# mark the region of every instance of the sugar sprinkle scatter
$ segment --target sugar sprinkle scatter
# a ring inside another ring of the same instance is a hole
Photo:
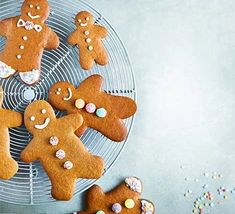
[[[191,189],[186,190],[184,194],[183,193],[184,198],[193,201],[192,209],[192,213],[197,214],[206,214],[207,210],[224,204],[229,198],[232,194],[235,195],[235,187],[231,188],[228,188],[224,186],[219,186],[219,187],[215,189],[211,189],[212,184],[218,184],[214,182],[223,182],[222,177],[223,179],[223,174],[219,172],[215,171],[211,172],[204,172],[202,175],[202,179],[200,178],[200,182],[202,181],[201,180],[206,181],[204,184],[200,184],[199,189],[201,189],[201,194],[197,194],[196,192]],[[193,181],[199,183],[199,178],[184,177],[184,181],[186,182]],[[184,169],[184,167],[180,166],[181,169]]]

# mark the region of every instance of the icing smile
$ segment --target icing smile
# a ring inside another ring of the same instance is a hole
[[[71,88],[66,89],[68,90],[69,96],[64,98],[65,101],[67,101],[71,99],[72,97],[72,93]]]
[[[80,23],[81,28],[82,27],[85,27],[89,24],[87,23]]]
[[[47,127],[50,121],[50,118],[46,118],[45,122],[44,123],[40,125],[40,124],[35,125],[35,128],[38,129],[43,129]]]
[[[32,19],[36,19],[41,17],[38,15],[34,15],[36,16],[32,15],[29,11],[28,14],[28,16]]]

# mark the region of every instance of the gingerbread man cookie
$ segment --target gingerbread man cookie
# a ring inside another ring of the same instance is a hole
[[[119,96],[114,96],[106,93],[101,89],[102,85],[103,79],[100,75],[92,75],[85,80],[76,88],[71,84],[67,82],[60,82],[55,84],[50,88],[49,95],[49,101],[53,106],[62,111],[66,110],[68,114],[77,113],[81,113],[84,119],[83,125],[76,131],[76,135],[80,136],[86,131],[87,127],[93,128],[112,140],[119,142],[125,139],[127,135],[127,130],[123,121],[125,119],[133,115],[136,111],[137,107],[135,101],[127,97]]]
[[[94,24],[93,15],[86,11],[83,11],[78,13],[75,19],[75,23],[77,27],[77,29],[70,35],[68,39],[68,43],[72,45],[77,45],[79,49],[79,53],[80,63],[81,67],[86,70],[90,70],[93,67],[94,61],[98,64],[101,65],[106,65],[108,62],[108,55],[104,46],[102,42],[102,38],[105,38],[108,34],[108,32],[106,28],[102,26]]]
[[[11,76],[16,72],[19,72],[20,77],[23,82],[29,85],[31,85],[38,81],[40,77],[40,71],[42,54],[44,49],[50,49],[48,50],[56,49],[59,45],[59,39],[55,32],[44,23],[49,16],[50,10],[47,0],[25,0],[21,9],[21,15],[19,16],[10,18],[0,21],[0,36],[6,37],[7,41],[4,50],[0,54],[0,78],[7,78]]]
[[[21,159],[28,163],[39,159],[49,177],[52,184],[52,195],[55,199],[62,200],[68,200],[72,197],[75,187],[76,179],[79,178],[98,179],[102,176],[104,169],[104,162],[101,157],[94,156],[88,152],[81,141],[73,132],[83,124],[83,117],[79,114],[73,114],[57,119],[52,107],[45,101],[35,101],[26,108],[24,117],[25,125],[28,130],[33,136],[33,138],[27,147],[23,151],[21,154]]]
[[[23,121],[22,115],[20,113],[16,112],[10,110],[2,109],[3,99],[4,99],[3,90],[1,86],[0,89],[0,161],[0,179],[6,179],[6,180],[11,178],[15,175],[18,170],[18,165],[16,161],[11,157],[10,150],[10,139],[9,135],[8,128],[12,128],[21,126]]]
[[[125,178],[125,182],[124,182],[113,190],[107,193],[104,193],[100,186],[95,185],[88,190],[86,200],[86,211],[81,211],[77,214],[113,214],[117,213],[128,214],[155,214],[155,209],[153,203],[149,201],[144,199],[139,199],[142,191],[142,183],[138,178],[134,177]]]

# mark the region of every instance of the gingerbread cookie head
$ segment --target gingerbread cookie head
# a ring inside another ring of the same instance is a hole
[[[94,22],[94,18],[93,18],[92,14],[87,11],[81,11],[83,12],[79,12],[75,18],[75,23],[77,27],[88,27],[92,26]]]
[[[53,108],[45,101],[36,101],[34,102],[26,108],[24,116],[25,125],[29,131],[30,133],[34,134],[35,131],[42,131],[50,125],[50,122],[56,118]]]
[[[27,20],[35,22],[39,22],[44,23],[49,16],[50,10],[50,8],[47,0],[25,0],[22,6],[21,11],[21,16]]]
[[[134,177],[127,177],[123,183],[108,193],[104,193],[100,187],[96,185],[91,188],[87,193],[87,198],[86,202],[87,206],[87,210],[85,211],[77,212],[80,214],[108,214],[122,213],[123,214],[155,214],[155,208],[152,202],[144,199],[140,199],[142,191],[142,183],[138,178]]]
[[[51,101],[54,106],[58,106],[58,109],[62,111],[72,107],[73,99],[74,99],[74,95],[76,92],[76,91],[75,87],[71,84],[67,82],[59,82],[55,84],[50,88],[50,92],[49,93],[52,98],[53,96],[53,99]]]

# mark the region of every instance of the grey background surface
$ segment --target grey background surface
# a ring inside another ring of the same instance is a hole
[[[212,191],[214,195],[214,208],[206,208],[205,213],[222,214],[234,214],[235,204],[235,195],[228,194],[228,200],[223,200],[217,195],[216,190],[220,185],[225,186],[229,189],[235,187],[235,172],[234,167],[235,157],[234,126],[235,116],[235,69],[235,0],[212,0],[208,1],[192,0],[114,0],[88,1],[109,20],[117,31],[125,44],[133,64],[138,88],[138,112],[133,129],[126,148],[114,166],[98,183],[108,190],[115,186],[126,176],[133,175],[140,177],[144,183],[144,189],[143,198],[151,199],[156,205],[157,214],[187,214],[192,212],[194,199],[205,191]],[[12,209],[10,213],[67,213],[82,209],[82,195],[69,202],[40,207],[27,208],[18,206]],[[211,179],[211,172],[223,173],[223,178],[217,179]],[[188,190],[192,189],[193,193],[188,199],[182,195]],[[9,209],[0,203],[1,213],[8,213]],[[203,184],[208,184],[208,190],[201,189]],[[203,176],[204,171],[208,173],[209,177]],[[217,201],[222,201],[223,205],[218,205]]]

